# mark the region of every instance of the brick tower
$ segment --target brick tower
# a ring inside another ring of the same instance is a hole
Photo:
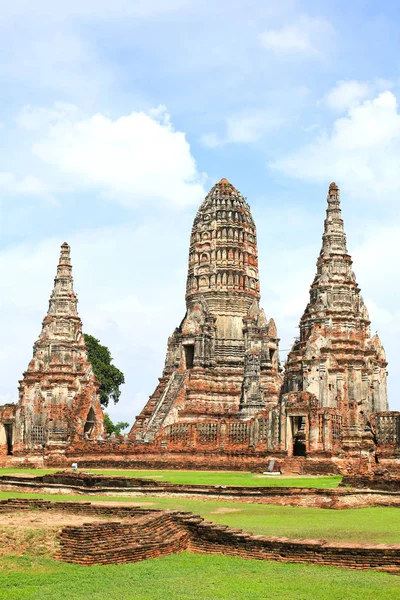
[[[259,305],[260,298],[256,230],[249,206],[244,198],[226,179],[222,179],[211,190],[201,205],[194,220],[190,242],[186,297],[186,313],[182,322],[169,339],[164,372],[158,386],[139,416],[130,434],[131,438],[138,441],[153,441],[163,427],[174,423],[209,422],[230,418],[247,419],[269,406],[276,406],[279,398],[280,385],[277,331],[273,319],[268,320]]]
[[[16,412],[14,451],[47,447],[60,450],[73,440],[88,438],[94,439],[103,433],[103,416],[98,393],[99,385],[87,357],[87,352],[82,330],[82,323],[77,311],[77,297],[74,291],[69,245],[65,242],[61,247],[61,253],[47,314],[42,323],[42,330],[33,348],[33,357],[19,385],[19,401]]]
[[[371,413],[388,410],[387,389],[387,364],[384,350],[377,334],[371,337],[369,316],[352,269],[352,260],[348,253],[341,212],[339,190],[335,183],[330,183],[327,200],[328,204],[322,239],[322,247],[317,263],[317,272],[310,289],[310,300],[300,321],[300,337],[295,342],[287,360],[285,375],[285,392],[308,392],[315,396],[319,407],[339,409],[341,422],[348,435],[350,427],[354,432],[363,431]]]

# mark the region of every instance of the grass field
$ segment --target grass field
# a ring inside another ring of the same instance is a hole
[[[31,558],[27,556],[2,560],[0,571],[0,600],[231,600],[397,600],[400,596],[400,578],[386,573],[353,571],[328,567],[276,563],[220,556],[210,556],[184,553],[134,564],[84,567],[61,563],[45,558]]]
[[[224,485],[245,486],[273,486],[298,487],[335,488],[341,482],[341,476],[321,477],[302,477],[268,476],[248,472],[226,471],[217,472],[213,471],[185,471],[163,470],[118,470],[96,469],[87,469],[86,472],[118,476],[148,478],[175,483],[188,484]],[[38,475],[54,472],[57,469],[14,469],[0,469],[0,475],[23,473]]]
[[[378,507],[335,511],[324,509],[297,507],[287,507],[275,505],[250,504],[212,500],[205,501],[191,498],[159,497],[147,496],[135,497],[101,496],[38,494],[32,493],[0,492],[0,500],[12,497],[29,498],[42,498],[52,501],[62,500],[99,502],[106,501],[117,501],[141,504],[150,508],[175,509],[189,511],[199,514],[208,520],[224,524],[258,534],[302,538],[310,538],[375,544],[380,543],[400,543],[400,529],[399,508]]]
[[[251,560],[231,557],[201,555],[185,553],[133,564],[83,567],[58,562],[40,552],[35,556],[27,554],[19,557],[2,555],[0,562],[0,600],[116,600],[363,600],[398,600],[400,596],[400,578],[386,573],[357,571],[335,568]],[[400,523],[398,508],[370,508],[335,511],[321,509],[254,504],[185,498],[141,496],[135,497],[47,494],[16,492],[0,492],[0,500],[11,497],[30,498],[42,498],[53,501],[123,502],[158,508],[185,510],[200,514],[206,519],[259,534],[365,543],[400,543]],[[224,472],[95,470],[106,474],[146,477],[178,483],[201,483],[213,485],[243,485],[248,486],[271,485],[325,487],[337,487],[341,477],[301,478],[263,478],[251,473]],[[25,472],[39,475],[51,471],[2,469],[0,474]]]

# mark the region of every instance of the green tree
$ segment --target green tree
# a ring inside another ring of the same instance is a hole
[[[117,435],[121,435],[121,431],[125,429],[129,426],[129,422],[119,422],[115,424],[113,423],[111,419],[107,413],[104,413],[104,422],[107,433],[110,435],[114,433]]]
[[[100,402],[103,407],[107,407],[111,399],[114,403],[118,403],[121,392],[119,388],[125,382],[124,375],[120,370],[111,363],[113,359],[109,350],[106,346],[101,345],[99,340],[88,334],[84,334],[84,336],[88,351],[88,358],[92,365],[95,374],[100,384]]]

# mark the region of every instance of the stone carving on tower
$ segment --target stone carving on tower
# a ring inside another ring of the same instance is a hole
[[[364,431],[371,413],[388,410],[387,389],[387,364],[384,350],[377,334],[371,338],[369,317],[352,268],[352,259],[348,253],[341,211],[339,190],[335,183],[330,183],[321,252],[317,262],[317,272],[310,289],[310,299],[300,321],[300,334],[287,358],[283,401],[287,402],[289,397],[294,398],[294,394],[310,394],[317,399],[319,408],[337,409],[336,419],[340,419],[342,426],[342,434],[351,430],[357,435]]]
[[[16,412],[14,439],[14,453],[20,450],[49,447],[60,448],[78,439],[96,439],[103,434],[103,415],[99,400],[99,385],[87,356],[87,351],[82,330],[82,323],[77,311],[77,297],[74,291],[70,255],[70,246],[64,242],[61,247],[61,253],[47,314],[43,320],[41,333],[33,348],[33,357],[19,385],[19,401]]]
[[[273,319],[268,320],[259,305],[260,295],[256,230],[249,206],[244,198],[226,179],[222,179],[210,191],[197,212],[191,233],[186,291],[186,315],[169,339],[164,371],[158,387],[137,419],[130,435],[135,440],[152,441],[163,427],[176,423],[188,423],[201,420],[216,421],[229,418],[247,419],[270,406],[277,406],[281,384],[279,372],[278,339]]]

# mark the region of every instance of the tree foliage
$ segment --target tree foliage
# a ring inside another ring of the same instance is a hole
[[[115,424],[113,422],[107,413],[104,413],[104,424],[107,432],[110,436],[113,432],[117,435],[121,435],[121,431],[129,427],[129,423],[127,422],[123,422],[121,421]]]
[[[103,407],[107,407],[111,399],[116,404],[119,400],[121,392],[119,388],[125,382],[124,375],[115,365],[111,364],[113,359],[109,350],[106,346],[101,345],[99,340],[88,334],[84,334],[84,336],[88,351],[88,358],[92,365],[95,374],[100,384],[100,402]]]

